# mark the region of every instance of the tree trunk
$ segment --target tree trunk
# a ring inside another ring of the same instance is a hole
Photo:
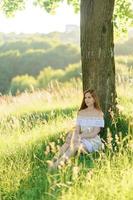
[[[80,10],[81,14],[80,28],[81,32],[80,36],[81,48],[82,73],[83,77],[83,91],[89,88],[94,89],[98,95],[103,112],[106,114],[111,107],[111,110],[115,110],[116,101],[115,78],[115,71],[114,54],[113,31],[113,25],[112,18],[114,6],[114,0],[81,0],[81,6]]]

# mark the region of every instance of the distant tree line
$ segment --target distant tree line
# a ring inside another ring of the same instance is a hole
[[[80,63],[76,64],[70,65],[64,69],[54,69],[50,67],[45,68],[41,71],[37,77],[33,77],[33,76],[27,74],[25,75],[17,76],[12,79],[11,84],[9,90],[13,96],[14,95],[26,91],[30,92],[35,90],[38,89],[46,89],[51,82],[54,84],[55,83],[58,81],[59,82],[65,82],[70,81],[73,79],[81,80],[81,67]]]
[[[55,32],[47,34],[35,34],[31,35],[21,34],[18,35],[13,33],[8,34],[4,34],[0,33],[0,93],[3,94],[7,93],[11,90],[15,94],[18,90],[23,91],[27,88],[39,88],[46,87],[49,81],[54,80],[62,81],[67,81],[75,77],[80,76],[81,69],[80,64],[74,64],[76,63],[80,63],[80,52],[78,40],[74,37],[75,35],[77,39],[79,33],[72,32],[70,33],[64,33]],[[116,61],[120,64],[128,66],[131,69],[133,65],[133,37],[131,39],[123,43],[117,43],[115,46],[115,53],[118,57]],[[120,56],[124,56],[123,58]]]
[[[24,74],[30,75],[35,77],[39,75],[40,71],[44,68],[50,66],[55,69],[59,68],[63,69],[70,64],[72,64],[80,62],[80,53],[79,46],[75,44],[72,44],[68,43],[64,44],[60,41],[56,39],[52,39],[45,36],[32,37],[30,36],[23,36],[19,37],[13,38],[8,37],[4,38],[1,37],[0,44],[0,91],[2,94],[7,92],[8,90],[9,92],[10,85],[12,78],[18,75],[26,75]]]

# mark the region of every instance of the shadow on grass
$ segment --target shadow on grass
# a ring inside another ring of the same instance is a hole
[[[51,160],[53,156],[53,154],[52,153],[46,156],[44,154],[44,150],[48,144],[48,143],[53,141],[56,142],[58,138],[59,134],[58,132],[58,135],[50,137],[48,140],[42,143],[35,149],[31,151],[31,158],[32,168],[31,175],[27,178],[29,179],[24,179],[20,181],[20,185],[17,191],[15,192],[11,192],[8,194],[6,194],[6,197],[2,199],[23,200],[58,200],[62,193],[62,190],[66,189],[66,192],[69,188],[68,182],[73,183],[72,173],[72,169],[74,165],[72,165],[64,171],[57,170],[51,171],[48,170],[46,161],[47,159]],[[125,117],[121,115],[115,122],[116,123],[112,123],[112,121],[105,121],[106,127],[104,131],[109,127],[113,134],[111,135],[114,137],[115,133],[119,132],[123,132],[123,136],[126,136],[128,132],[128,121]],[[88,169],[93,168],[95,165],[95,161],[99,156],[96,152],[95,154],[91,154],[91,156],[88,154],[81,154],[75,162],[77,162],[77,165],[82,165],[83,167],[83,173],[86,173]],[[71,112],[69,113],[70,115],[72,110],[68,110],[66,112]],[[1,193],[5,193],[2,190]],[[63,142],[61,141],[60,145]],[[67,114],[68,117],[68,113]]]
[[[63,171],[59,170],[54,170],[52,171],[48,170],[46,161],[47,159],[51,160],[53,156],[53,153],[49,153],[48,157],[44,155],[44,150],[46,147],[46,141],[45,144],[43,143],[38,146],[38,148],[34,149],[34,152],[31,152],[31,160],[32,168],[31,175],[27,178],[29,179],[24,179],[20,181],[20,185],[17,191],[15,192],[10,192],[8,195],[7,193],[5,199],[3,193],[3,199],[24,200],[58,200],[61,195],[63,189],[64,190],[65,188],[66,192],[69,188],[68,183],[73,182],[72,174],[73,166],[75,166],[75,162],[78,165],[82,165],[84,170],[83,173],[86,173],[85,168],[89,169],[94,167],[94,163],[92,158],[88,155],[82,154],[78,157],[73,159],[73,164],[71,164],[71,166],[67,168]],[[51,142],[57,140],[56,135],[55,137],[53,136],[47,141]]]
[[[100,136],[103,140],[104,141],[108,143],[108,137],[112,137],[109,139],[113,140],[111,142],[112,146],[112,150],[118,149],[117,140],[121,141],[124,140],[124,143],[122,144],[126,144],[128,141],[128,136],[132,134],[133,132],[133,125],[130,125],[130,123],[131,119],[129,117],[122,114],[118,114],[116,117],[112,118],[110,116],[106,116],[105,119],[105,128],[102,129],[100,133]]]

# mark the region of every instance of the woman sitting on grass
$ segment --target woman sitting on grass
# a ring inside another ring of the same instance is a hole
[[[100,138],[98,135],[99,131],[100,133],[100,128],[105,126],[104,125],[103,112],[101,111],[98,100],[94,91],[95,90],[86,90],[83,96],[83,100],[80,108],[77,114],[76,125],[75,130],[72,134],[71,132],[67,134],[66,140],[65,142],[60,149],[57,155],[54,156],[53,160],[49,163],[49,167],[54,168],[56,168],[61,164],[65,162],[71,157],[78,151],[83,152],[87,151],[88,152],[94,152],[100,150],[102,147],[102,143]]]

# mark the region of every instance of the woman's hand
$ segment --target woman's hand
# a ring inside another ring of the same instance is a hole
[[[80,135],[81,139],[85,138],[89,138],[90,134],[91,133],[89,129],[87,129],[83,131],[82,132]]]
[[[81,139],[86,138],[93,138],[97,136],[100,131],[100,128],[98,127],[94,127],[91,131],[87,130],[86,129],[83,133],[82,131],[81,138]]]

